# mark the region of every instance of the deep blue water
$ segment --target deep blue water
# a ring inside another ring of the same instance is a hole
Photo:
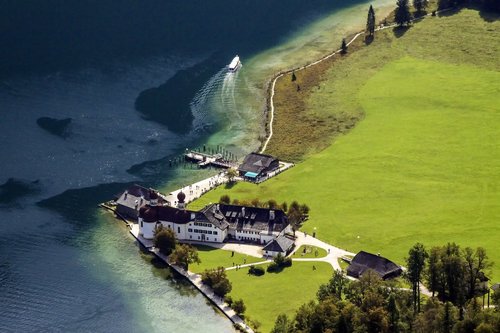
[[[202,0],[178,1],[156,0],[78,0],[0,0],[0,315],[2,332],[36,331],[65,332],[182,332],[189,331],[220,332],[233,330],[227,320],[215,311],[191,287],[139,250],[123,226],[96,208],[98,203],[110,199],[132,182],[140,182],[150,186],[175,186],[203,176],[207,173],[185,167],[170,168],[168,161],[181,153],[185,148],[202,145],[209,138],[230,128],[230,117],[221,118],[207,107],[193,112],[192,101],[201,99],[208,82],[222,82],[221,72],[237,51],[244,60],[278,43],[292,32],[348,3],[323,0],[254,1]],[[222,145],[236,143],[216,142]],[[244,147],[248,151],[257,147]]]

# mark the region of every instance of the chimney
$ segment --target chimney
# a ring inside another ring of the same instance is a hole
[[[195,214],[193,211],[191,214],[191,221],[195,220]]]
[[[242,207],[241,210],[242,217],[246,216],[245,215],[245,207]]]
[[[269,213],[269,220],[274,220],[275,218],[275,212],[274,210],[270,210]]]
[[[125,191],[124,196],[125,201],[127,199],[128,191]]]

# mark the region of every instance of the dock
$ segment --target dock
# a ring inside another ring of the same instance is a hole
[[[184,154],[186,160],[196,163],[200,168],[203,168],[209,166],[226,169],[234,167],[237,167],[237,163],[235,162],[224,159],[222,154],[218,153],[212,155],[191,150]]]
[[[165,263],[179,274],[189,280],[194,287],[195,287],[235,325],[241,330],[248,333],[255,333],[245,322],[224,300],[224,299],[215,294],[211,288],[202,283],[201,275],[185,270],[179,266],[173,264],[169,261],[168,257],[160,253],[157,249],[153,247],[153,241],[144,239],[139,233],[139,228],[138,224],[131,224],[130,232],[138,242],[150,252]]]

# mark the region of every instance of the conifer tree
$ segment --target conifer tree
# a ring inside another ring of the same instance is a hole
[[[347,53],[348,46],[347,45],[345,38],[342,40],[341,49],[341,53],[343,54]]]
[[[409,24],[411,21],[411,13],[410,15],[408,0],[397,0],[397,6],[395,14],[395,20],[398,25],[401,26]]]
[[[426,9],[428,5],[428,1],[426,0],[413,0],[413,5],[416,10],[418,14],[421,14],[424,9],[425,11],[425,7]]]
[[[366,29],[370,36],[374,36],[373,35],[375,31],[375,14],[372,5],[370,5],[368,13],[367,21],[367,25]]]

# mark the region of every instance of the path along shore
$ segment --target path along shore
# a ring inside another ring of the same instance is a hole
[[[302,66],[279,72],[279,73],[275,75],[271,82],[268,95],[269,101],[269,115],[268,128],[269,128],[266,139],[262,145],[259,151],[260,153],[264,153],[273,135],[273,125],[275,109],[274,104],[275,87],[278,79],[285,75],[290,74],[293,72],[303,70],[310,67],[318,64],[332,57],[337,54],[341,53],[341,49],[334,51],[315,61]],[[379,31],[399,26],[395,23],[387,25],[381,25],[376,28],[375,31]],[[359,36],[365,35],[366,31],[362,31],[355,34],[350,41],[346,43],[349,47]],[[430,13],[419,17],[411,19],[410,22],[415,22],[421,20],[426,17],[434,15]],[[449,11],[455,9],[452,7],[436,11],[434,14],[437,15],[441,13]]]

